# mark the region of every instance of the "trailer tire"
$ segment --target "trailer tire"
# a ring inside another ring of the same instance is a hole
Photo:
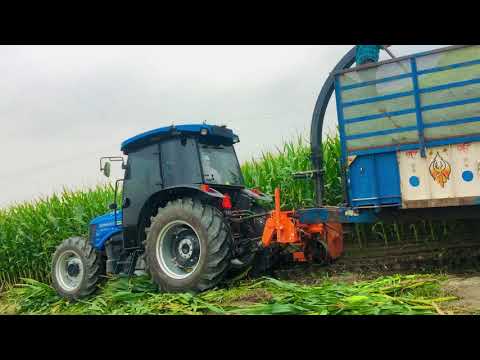
[[[87,239],[79,237],[72,237],[65,240],[57,247],[52,259],[52,280],[53,286],[59,295],[71,301],[75,301],[93,294],[98,288],[102,281],[106,279],[105,274],[105,262],[102,256],[91,245]]]
[[[214,207],[190,198],[184,198],[168,202],[166,206],[158,209],[157,215],[151,218],[151,226],[146,229],[145,252],[146,271],[163,292],[191,292],[196,293],[212,288],[224,279],[225,275],[229,268],[232,243],[229,228],[222,213]]]

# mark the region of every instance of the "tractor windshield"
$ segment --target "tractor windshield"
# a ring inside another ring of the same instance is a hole
[[[201,161],[203,170],[205,183],[227,185],[236,185],[243,186],[243,181],[239,165],[233,146],[199,144]]]

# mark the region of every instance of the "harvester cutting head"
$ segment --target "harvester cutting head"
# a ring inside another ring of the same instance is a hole
[[[276,245],[281,246],[291,246],[297,249],[293,253],[293,260],[302,262],[307,261],[328,262],[337,258],[343,253],[343,232],[341,223],[303,224],[296,216],[294,211],[281,211],[280,194],[280,188],[275,188],[275,208],[267,219],[262,237],[262,243],[265,248]]]

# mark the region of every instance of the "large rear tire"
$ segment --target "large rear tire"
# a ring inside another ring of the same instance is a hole
[[[72,301],[92,295],[98,289],[98,285],[105,279],[105,262],[101,255],[91,246],[88,240],[80,237],[73,237],[65,240],[58,246],[53,256],[52,263],[52,279],[53,285],[59,295]]]
[[[200,292],[216,286],[224,277],[229,268],[232,242],[228,226],[225,221],[223,214],[215,208],[190,198],[184,198],[169,202],[165,207],[159,209],[157,215],[151,218],[151,226],[146,231],[145,251],[146,269],[161,291],[170,292]]]

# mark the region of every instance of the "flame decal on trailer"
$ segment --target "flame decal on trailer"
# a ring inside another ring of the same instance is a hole
[[[450,165],[447,161],[442,158],[438,151],[436,155],[432,161],[429,167],[429,171],[435,182],[437,182],[443,189],[450,177],[451,171],[452,170]]]

